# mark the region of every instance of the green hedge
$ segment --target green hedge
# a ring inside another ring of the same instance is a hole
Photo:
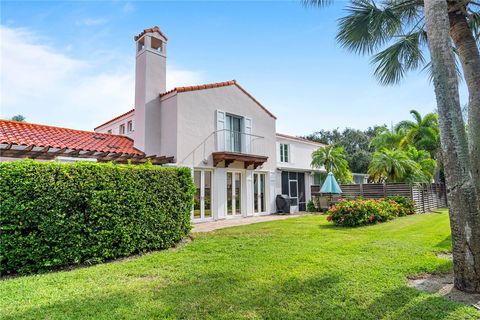
[[[115,258],[148,251],[170,247],[187,235],[190,230],[190,214],[193,201],[194,187],[190,170],[185,168],[165,168],[148,165],[135,166],[79,162],[71,164],[27,160],[25,161],[0,163],[0,274],[18,273],[23,274],[52,270],[66,265],[85,264],[92,264]]]

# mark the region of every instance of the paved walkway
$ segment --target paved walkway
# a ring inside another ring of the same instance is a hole
[[[283,220],[303,216],[308,213],[298,213],[287,215],[271,215],[252,217],[228,219],[216,221],[208,222],[197,223],[193,225],[192,233],[208,232],[219,229],[236,226],[246,225],[263,222],[279,220]]]

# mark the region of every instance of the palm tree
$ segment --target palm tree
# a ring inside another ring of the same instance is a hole
[[[328,145],[320,148],[312,153],[312,159],[311,166],[315,168],[324,168],[328,172],[332,172],[336,177],[340,183],[350,183],[352,180],[352,174],[349,168],[348,163],[346,159],[346,154],[343,147],[336,146],[332,145]]]
[[[371,61],[375,67],[374,74],[381,84],[398,84],[407,72],[421,68],[431,68],[431,63],[424,58],[424,49],[428,47],[427,40],[428,36],[425,19],[424,1],[420,0],[351,0],[347,8],[348,14],[339,20],[338,42],[349,50],[359,54],[373,54]],[[477,122],[480,117],[480,54],[478,46],[480,35],[480,3],[476,1],[454,1],[447,1],[449,29],[449,36],[455,47],[451,48],[459,58],[468,89],[469,94],[468,121],[469,154],[471,171],[477,191],[480,195],[480,127]],[[304,4],[322,7],[331,4],[334,0],[302,0]],[[457,60],[453,58],[454,66]]]
[[[407,176],[406,181],[411,182],[424,182],[428,183],[432,182],[436,168],[437,164],[436,160],[432,159],[430,153],[425,150],[419,150],[411,145],[406,151],[407,156],[412,160],[416,162],[418,166],[416,167],[414,171],[408,173]]]
[[[413,117],[414,121],[405,120],[400,122],[394,127],[397,132],[403,132],[404,136],[400,143],[401,147],[414,146],[418,149],[427,150],[431,156],[435,158],[440,148],[440,143],[438,123],[438,115],[435,113],[428,113],[423,118],[417,110],[411,110],[410,113]]]
[[[381,182],[385,181],[392,182],[403,182],[408,173],[418,170],[418,164],[411,160],[404,151],[392,149],[385,149],[387,148],[377,151],[373,154],[369,167],[368,172],[374,181]]]
[[[424,0],[425,8],[426,25],[429,41],[429,50],[431,55],[433,79],[439,115],[439,122],[447,186],[449,190],[448,195],[453,248],[454,280],[455,287],[461,290],[469,292],[480,292],[480,203],[478,187],[480,182],[475,180],[479,177],[480,172],[474,172],[476,168],[471,161],[469,151],[476,150],[480,152],[479,140],[470,140],[470,144],[476,144],[476,148],[469,147],[465,130],[459,98],[458,81],[454,65],[454,57],[450,46],[451,20],[448,24],[451,14],[446,1],[430,0]],[[480,114],[476,113],[476,120],[471,122],[477,126]],[[472,117],[469,109],[469,120]],[[480,85],[475,88],[480,91]],[[476,75],[480,77],[480,72]],[[469,133],[471,129],[469,124]]]
[[[400,149],[402,140],[404,139],[405,135],[403,131],[399,131],[394,129],[390,130],[384,127],[378,130],[376,135],[370,142],[369,146],[374,147],[377,151],[385,148],[390,149]]]

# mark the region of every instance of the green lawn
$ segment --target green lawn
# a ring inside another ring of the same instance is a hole
[[[452,268],[451,262],[436,257],[434,252],[449,250],[448,214],[444,212],[399,218],[391,222],[368,227],[352,229],[337,228],[326,222],[324,216],[311,216],[226,229],[212,233],[196,235],[193,242],[179,249],[149,254],[137,259],[63,272],[0,281],[0,319],[6,319],[94,319],[154,318],[223,319],[410,319],[478,319],[480,314],[472,308],[407,287],[404,280],[407,275],[423,272],[446,271]]]

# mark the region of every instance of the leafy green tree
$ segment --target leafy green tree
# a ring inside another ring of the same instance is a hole
[[[379,182],[404,182],[409,172],[416,172],[420,169],[417,163],[408,157],[408,156],[404,151],[396,149],[387,149],[385,148],[373,153],[372,160],[369,166],[368,172],[374,181]]]
[[[346,155],[343,147],[336,146],[329,145],[320,148],[312,153],[312,160],[311,165],[315,168],[324,168],[328,172],[332,172],[340,183],[348,183],[352,182],[352,174],[348,166],[348,163],[346,159]]]
[[[25,122],[26,118],[26,117],[20,114],[16,115],[15,115],[9,120],[20,122]]]
[[[428,113],[423,118],[417,110],[411,110],[410,112],[414,119],[414,121],[405,120],[398,123],[395,128],[397,132],[403,132],[404,136],[400,143],[401,147],[414,146],[418,149],[427,150],[432,157],[436,157],[440,149],[440,139],[438,123],[438,114],[434,113]]]
[[[367,173],[369,163],[371,159],[371,155],[374,150],[374,148],[369,145],[371,140],[376,134],[376,132],[382,129],[384,127],[375,126],[363,131],[358,129],[346,128],[342,131],[335,129],[331,131],[325,130],[321,130],[305,137],[305,138],[330,145],[340,146],[344,148],[349,167],[352,172],[359,173]]]
[[[401,149],[401,142],[405,136],[404,132],[393,129],[391,130],[385,127],[378,130],[376,135],[370,142],[370,146],[374,147],[375,150],[388,149]]]
[[[405,152],[409,158],[417,163],[419,165],[412,171],[408,172],[405,181],[410,182],[432,182],[435,173],[436,167],[436,160],[432,159],[428,151],[424,150],[419,150],[414,147],[409,147]]]

